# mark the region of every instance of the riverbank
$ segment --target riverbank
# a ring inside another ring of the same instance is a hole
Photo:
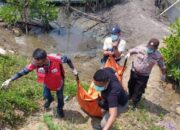
[[[141,103],[141,104],[136,112],[133,112],[130,110],[120,116],[116,122],[113,129],[116,130],[150,130],[179,130],[180,128],[179,119],[180,121],[180,115],[178,109],[180,106],[180,98],[179,94],[175,92],[172,88],[171,84],[161,83],[160,78],[161,74],[159,68],[156,66],[153,70],[150,79],[148,83],[146,92]],[[113,6],[112,8],[99,12],[97,13],[108,19],[108,23],[100,23],[87,31],[95,33],[94,37],[100,38],[99,43],[102,48],[102,40],[108,33],[108,31],[113,24],[119,24],[122,30],[122,37],[127,41],[128,49],[140,44],[146,44],[150,38],[155,37],[161,40],[164,36],[170,34],[168,29],[169,23],[161,19],[156,18],[157,13],[155,11],[153,0],[129,0],[123,4]],[[80,109],[75,97],[65,103],[65,114],[66,116],[64,120],[60,120],[53,117],[53,109],[55,108],[56,104],[54,101],[49,112],[39,111],[26,119],[28,121],[23,125],[18,127],[18,129],[25,130],[44,130],[48,129],[47,124],[44,120],[44,115],[45,113],[52,118],[53,124],[58,125],[60,129],[81,130],[91,130],[99,123],[99,119],[92,118],[87,115]],[[80,73],[80,79],[83,81],[90,82],[94,73],[100,66],[100,58],[103,56],[99,50],[93,49],[93,51],[76,53],[69,55],[72,59]],[[24,52],[24,54],[27,52],[31,53],[34,48],[29,48],[23,49],[22,45],[18,45],[15,43],[13,34],[7,30],[2,30],[0,33],[2,34],[0,38],[2,40],[0,43],[6,50],[13,50],[18,53]],[[95,21],[89,20],[83,17],[80,17],[74,21],[73,25],[78,27],[85,30],[98,23]],[[130,70],[131,64],[133,57],[128,60],[127,68],[124,74],[123,79],[123,83],[126,87],[129,77]],[[67,73],[71,73],[71,71],[67,69]],[[52,49],[47,48],[49,53]],[[163,45],[161,42],[161,46]]]

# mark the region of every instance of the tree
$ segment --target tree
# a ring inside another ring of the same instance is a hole
[[[47,29],[48,31],[49,27],[49,22],[57,19],[58,15],[58,10],[53,6],[55,5],[50,5],[50,3],[48,3],[44,0],[7,0],[7,4],[0,9],[0,19],[1,17],[4,21],[9,23],[10,24],[15,25],[15,23],[19,21],[24,23],[23,26],[27,33],[27,24],[32,20],[36,18],[40,19],[46,30]]]

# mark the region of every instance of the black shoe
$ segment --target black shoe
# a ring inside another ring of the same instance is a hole
[[[54,98],[50,99],[52,100],[46,100],[46,102],[44,104],[44,108],[47,109],[48,109],[50,105],[54,100]]]
[[[135,112],[137,109],[134,105],[133,107],[132,105],[131,110]]]
[[[128,100],[131,100],[132,96],[128,95]]]
[[[63,109],[58,109],[57,107],[57,117],[60,118],[64,118],[64,113]]]
[[[137,109],[137,102],[134,101],[131,109],[132,111],[136,111]]]

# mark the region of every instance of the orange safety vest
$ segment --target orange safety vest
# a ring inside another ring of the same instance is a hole
[[[61,60],[57,58],[52,56],[48,56],[48,58],[50,61],[50,66],[48,68],[48,72],[43,73],[37,70],[40,68],[38,68],[36,69],[37,75],[37,82],[42,83],[44,83],[50,90],[55,91],[61,87],[63,83],[64,75],[64,70]]]

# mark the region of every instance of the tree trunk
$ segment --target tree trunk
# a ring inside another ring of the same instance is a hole
[[[28,34],[28,8],[29,0],[25,0],[24,9],[24,14],[23,18],[24,16],[23,20],[25,24],[25,27],[24,25],[26,34]]]

